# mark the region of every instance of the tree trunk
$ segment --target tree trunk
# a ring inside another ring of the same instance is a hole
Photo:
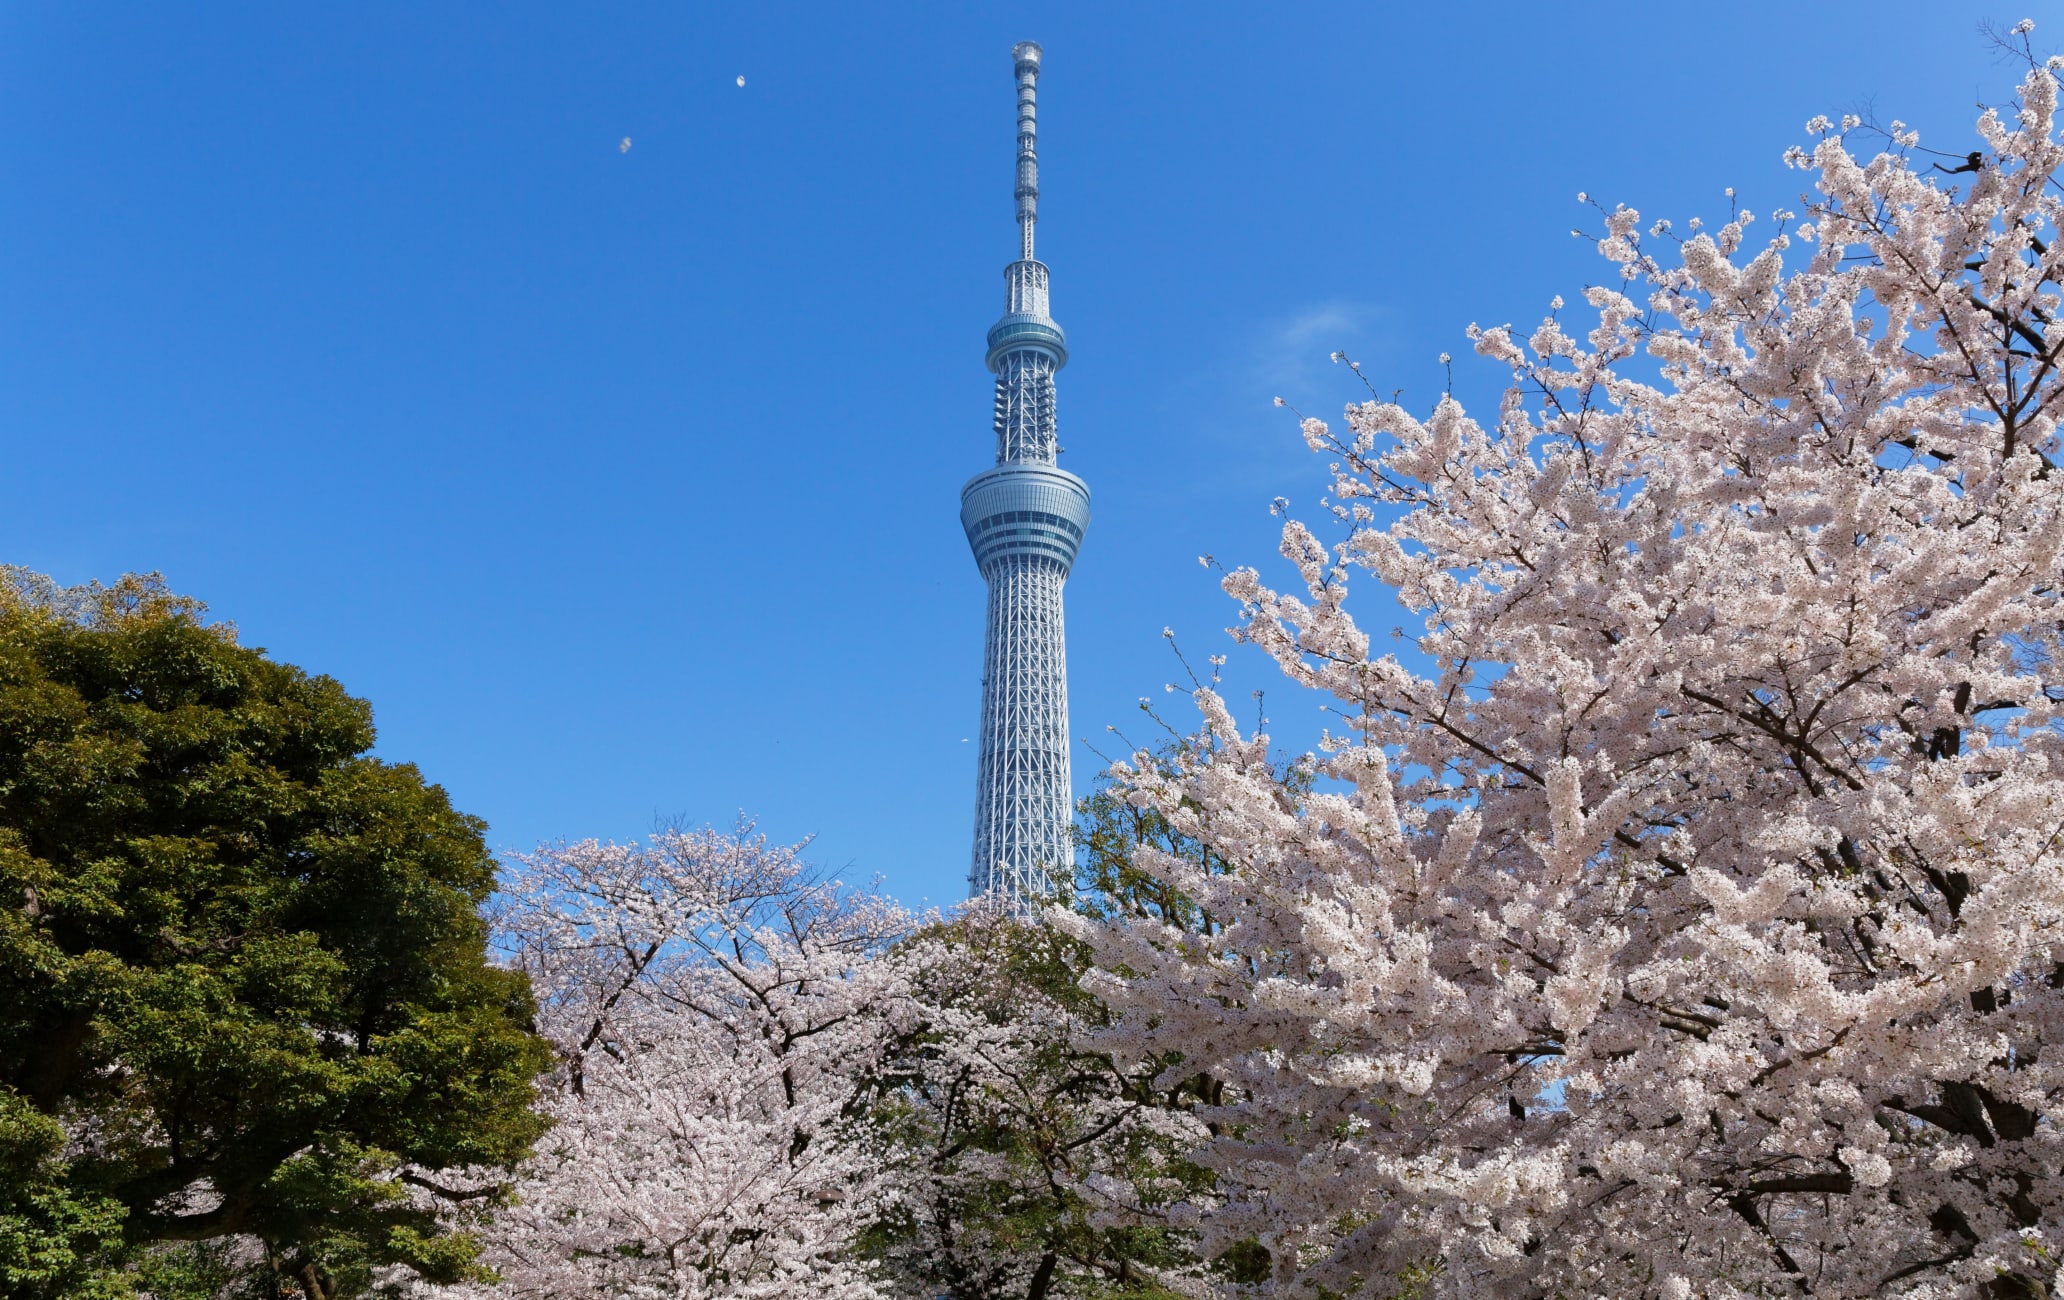
[[[1049,1251],[1042,1258],[1032,1278],[1026,1294],[1026,1300],[1044,1300],[1050,1287],[1057,1264],[1057,1252]]]

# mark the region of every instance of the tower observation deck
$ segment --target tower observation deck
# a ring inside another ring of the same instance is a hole
[[[1091,516],[1089,489],[1082,479],[1058,467],[1054,375],[1068,360],[1064,333],[1049,315],[1049,270],[1033,256],[1037,215],[1036,86],[1043,51],[1030,41],[1013,47],[1018,106],[1018,145],[1015,196],[1021,256],[1006,268],[1006,312],[988,333],[987,367],[995,374],[996,463],[964,485],[960,519],[988,589],[980,732],[979,771],[970,892],[1018,909],[1072,883],[1073,849],[1063,592]]]

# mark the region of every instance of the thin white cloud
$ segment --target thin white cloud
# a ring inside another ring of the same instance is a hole
[[[1293,404],[1307,407],[1323,395],[1328,406],[1339,390],[1340,377],[1329,357],[1340,349],[1367,367],[1373,358],[1376,309],[1363,304],[1336,301],[1312,304],[1263,326],[1250,351],[1249,381],[1264,398],[1280,395]]]

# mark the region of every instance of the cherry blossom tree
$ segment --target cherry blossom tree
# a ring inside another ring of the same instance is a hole
[[[1245,612],[1239,632],[1345,719],[1287,783],[1210,687],[1197,691],[1203,729],[1170,757],[1139,754],[1116,771],[1128,799],[1204,845],[1223,869],[1143,845],[1134,864],[1196,907],[1201,927],[1146,913],[1054,917],[1098,955],[1088,986],[1116,1016],[1100,1043],[1120,1059],[1163,1055],[1224,1085],[1201,1155],[1228,1203],[1197,1218],[1207,1252],[1258,1239],[1280,1294],[1385,1294],[1410,1273],[1447,1296],[2049,1295],[2064,1245],[2064,754],[2058,728],[2064,478],[2055,461],[2064,337],[2057,67],[2033,60],[2013,106],[1981,116],[1975,152],[1938,155],[1906,127],[1815,120],[1790,156],[1817,192],[1758,244],[1743,209],[1710,231],[1599,209],[1612,284],[1587,290],[1584,326],[1556,308],[1534,330],[1472,329],[1475,350],[1512,374],[1491,421],[1444,396],[1425,418],[1378,399],[1303,432],[1333,462],[1327,539],[1299,522],[1282,530],[1293,590],[1241,569],[1224,581]],[[1367,573],[1424,622],[1413,656],[1381,652],[1344,603],[1353,574]]]
[[[556,1126],[480,1228],[499,1286],[449,1294],[543,1297],[820,1297],[865,1300],[884,1294],[854,1240],[882,1208],[888,1171],[858,1119],[862,1088],[896,1034],[908,1027],[908,965],[887,952],[913,919],[883,896],[848,889],[811,871],[795,847],[776,847],[746,830],[662,833],[644,846],[583,842],[518,857],[499,921],[500,936],[538,992],[541,1029],[558,1049],[559,1065],[546,1107]]]

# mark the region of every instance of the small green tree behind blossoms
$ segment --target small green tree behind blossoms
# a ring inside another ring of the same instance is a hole
[[[229,1285],[323,1300],[370,1290],[384,1270],[450,1281],[472,1272],[472,1242],[443,1228],[435,1211],[441,1169],[513,1164],[541,1132],[532,1083],[549,1056],[528,1028],[533,1006],[523,977],[488,963],[482,906],[495,882],[479,820],[462,814],[412,766],[373,759],[370,708],[333,681],[269,659],[150,576],[69,591],[18,570],[0,568],[0,1295],[115,1296],[143,1285],[157,1295]]]
[[[1076,1037],[1108,1021],[1100,1004],[1077,987],[1088,957],[1080,945],[1050,927],[989,910],[974,909],[918,932],[899,953],[909,969],[913,1024],[889,1059],[872,1110],[900,1191],[862,1243],[905,1293],[970,1300],[1175,1300],[1174,1286],[1202,1282],[1211,1273],[1190,1249],[1195,1233],[1162,1220],[1157,1205],[1208,1193],[1206,1174],[1181,1156],[1204,1133],[1190,1118],[1185,1085],[1155,1086],[1158,1062],[1122,1061],[1075,1047]]]
[[[1268,1258],[1256,1243],[1243,1243],[1210,1259],[1198,1255],[1195,1208],[1213,1200],[1212,1176],[1185,1154],[1209,1135],[1193,1116],[1199,1106],[1221,1104],[1222,1086],[1170,1058],[1121,1058],[1084,1047],[1083,1038],[1109,1026],[1108,1009],[1082,986],[1089,950],[1041,919],[977,907],[920,929],[898,952],[910,975],[911,1019],[879,1076],[871,1111],[899,1192],[862,1241],[900,1292],[965,1300],[1159,1300],[1265,1277]],[[1078,862],[1067,903],[1088,916],[1142,915],[1204,933],[1214,922],[1189,899],[1131,866],[1143,843],[1213,865],[1200,842],[1182,836],[1157,812],[1128,803],[1106,778],[1077,807]]]

